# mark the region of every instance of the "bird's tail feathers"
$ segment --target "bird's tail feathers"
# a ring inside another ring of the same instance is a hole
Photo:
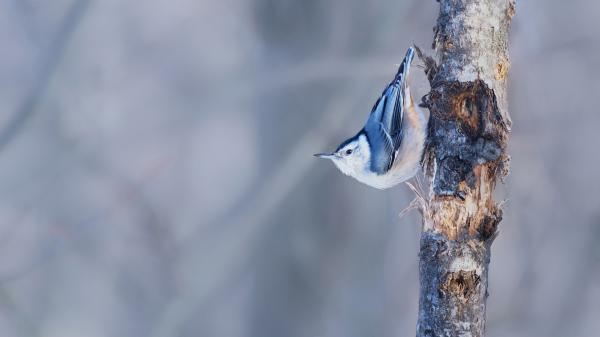
[[[410,66],[415,54],[415,50],[412,46],[410,47],[409,47],[403,60],[398,69],[395,80],[398,81],[405,83],[407,78],[409,74]]]

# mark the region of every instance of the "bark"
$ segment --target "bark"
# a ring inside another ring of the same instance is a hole
[[[417,336],[484,336],[490,248],[502,216],[500,206],[491,199],[495,184],[507,174],[509,158],[506,151],[511,122],[507,109],[506,84],[509,65],[507,50],[509,25],[515,10],[514,0],[440,0],[440,11],[436,26],[433,47],[436,51],[436,59],[424,57],[427,75],[431,85],[431,92],[423,98],[423,104],[431,111],[428,149],[425,158],[426,174],[430,177],[429,195],[422,201],[423,229],[420,245],[420,294]]]

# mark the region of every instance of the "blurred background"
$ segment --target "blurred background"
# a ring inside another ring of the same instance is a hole
[[[378,95],[391,78],[407,47],[414,42],[429,52],[439,5],[432,0],[321,1],[317,0],[131,1],[103,0],[0,0],[0,336],[79,337],[130,336],[318,337],[411,336],[415,333],[418,291],[417,256],[421,220],[415,211],[401,218],[397,215],[413,198],[406,185],[384,191],[373,190],[339,173],[331,163],[314,159],[311,154],[331,149],[360,128]],[[512,168],[506,183],[498,187],[498,200],[508,199],[499,235],[493,246],[488,305],[488,336],[597,336],[600,328],[600,193],[598,111],[600,40],[600,6],[596,1],[520,0],[511,31],[510,111],[514,122],[510,145]],[[418,99],[429,90],[421,70],[413,71],[413,93]]]

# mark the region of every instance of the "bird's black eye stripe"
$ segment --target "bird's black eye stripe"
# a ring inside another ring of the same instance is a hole
[[[347,149],[345,152],[346,155],[348,155],[352,154],[353,150],[351,149]]]

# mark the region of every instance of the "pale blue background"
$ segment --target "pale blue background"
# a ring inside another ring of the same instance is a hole
[[[315,0],[134,1],[112,0],[0,0],[0,336],[81,337],[128,336],[319,337],[412,336],[415,332],[418,286],[417,256],[420,221],[415,211],[400,220],[398,213],[412,200],[405,185],[389,191],[375,191],[339,174],[330,163],[315,160],[311,154],[334,148],[340,141],[356,132],[412,41],[429,51],[438,7],[434,0],[319,1]],[[600,183],[599,166],[600,8],[597,1],[520,0],[511,35],[510,110],[514,123],[510,146],[513,170],[505,185],[499,187],[498,199],[508,199],[499,236],[493,247],[488,307],[488,336],[597,336],[600,328]],[[428,91],[421,71],[413,71],[413,93],[419,97]]]

